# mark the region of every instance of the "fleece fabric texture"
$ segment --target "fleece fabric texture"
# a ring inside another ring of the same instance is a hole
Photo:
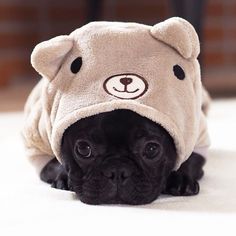
[[[197,34],[191,24],[180,18],[174,17],[152,26],[135,23],[111,22],[92,22],[76,30],[69,35],[58,36],[50,40],[38,44],[33,51],[31,58],[32,65],[43,77],[31,93],[25,107],[25,123],[23,133],[24,141],[29,158],[40,171],[47,162],[54,157],[61,161],[61,142],[64,131],[71,125],[80,119],[104,112],[120,109],[129,109],[163,126],[173,138],[175,143],[178,157],[176,170],[194,151],[204,155],[209,143],[205,115],[202,108],[207,111],[208,97],[201,83],[200,70],[197,58],[199,51],[199,42]]]

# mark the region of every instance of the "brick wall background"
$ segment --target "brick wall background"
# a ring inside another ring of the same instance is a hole
[[[39,42],[50,38],[60,34],[67,34],[76,28],[88,22],[89,9],[87,0],[42,0],[38,1],[34,0],[0,0],[0,85],[7,85],[25,80],[31,80],[38,77],[30,65],[30,55],[33,48]],[[236,8],[236,0],[207,0],[206,2],[203,32],[203,38],[201,43],[203,55],[202,54],[204,68],[203,77],[204,82],[209,89],[214,94],[236,94]],[[101,20],[110,20],[133,21],[150,24],[154,24],[173,15],[171,8],[170,0],[103,0],[103,5],[101,13]]]

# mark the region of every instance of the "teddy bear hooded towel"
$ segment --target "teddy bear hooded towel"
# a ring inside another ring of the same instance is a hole
[[[202,107],[207,105],[207,96],[201,82],[200,69],[197,57],[199,53],[199,42],[197,34],[191,24],[180,18],[174,17],[152,26],[135,23],[111,22],[92,22],[76,30],[69,35],[59,36],[47,41],[38,44],[33,51],[31,58],[32,65],[42,78],[31,93],[25,107],[25,124],[23,130],[23,135],[28,157],[36,165],[38,170],[42,169],[48,161],[55,157],[61,162],[61,154],[60,149],[63,133],[68,127],[80,119],[93,115],[117,109],[129,109],[163,126],[173,138],[178,156],[176,169],[194,152],[204,155],[209,145],[209,140],[207,131],[206,120]]]

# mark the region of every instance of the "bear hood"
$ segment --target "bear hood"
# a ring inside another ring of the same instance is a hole
[[[31,58],[32,65],[43,77],[31,94],[25,108],[27,120],[24,130],[24,136],[29,150],[34,146],[38,151],[54,156],[61,161],[61,142],[64,131],[71,125],[80,119],[100,113],[120,109],[129,109],[163,126],[173,138],[176,147],[178,158],[176,168],[188,158],[195,149],[206,147],[208,143],[205,121],[205,116],[201,109],[203,101],[203,91],[201,81],[199,64],[197,58],[199,51],[199,42],[197,34],[191,24],[181,18],[175,17],[152,26],[135,23],[111,22],[92,22],[74,31],[69,35],[59,36],[47,41],[38,44],[33,51]]]

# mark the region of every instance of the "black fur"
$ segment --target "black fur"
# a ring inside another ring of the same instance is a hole
[[[187,161],[182,164],[178,171],[173,171],[176,160],[176,150],[172,139],[168,133],[159,125],[129,110],[117,110],[82,119],[71,126],[64,133],[61,147],[62,153],[62,165],[55,159],[49,162],[42,171],[40,176],[42,180],[52,185],[52,187],[74,191],[80,200],[89,204],[105,204],[116,203],[137,205],[149,203],[153,201],[162,193],[170,194],[180,196],[193,195],[199,193],[199,186],[197,181],[203,176],[202,166],[204,165],[204,158],[194,152]]]

